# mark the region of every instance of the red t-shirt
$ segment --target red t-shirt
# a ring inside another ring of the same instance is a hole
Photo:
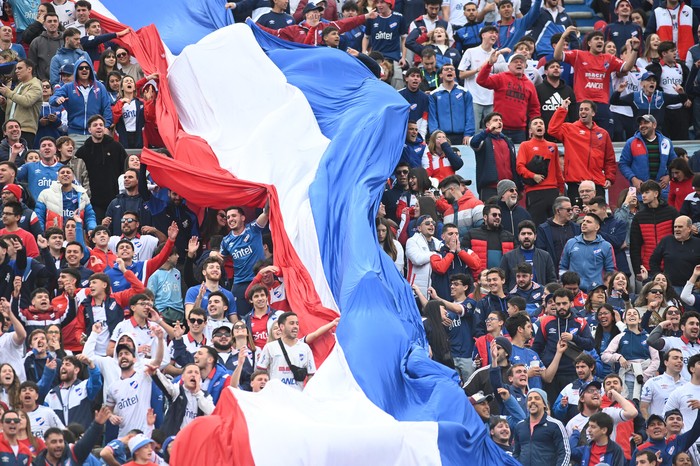
[[[591,448],[591,452],[590,459],[588,465],[582,465],[585,466],[594,466],[599,464],[602,460],[607,449],[607,445],[601,445],[593,444]]]
[[[266,313],[266,314],[259,318],[254,315],[255,314],[251,315],[251,324],[252,334],[255,346],[262,349],[267,342],[268,338],[267,325],[269,318],[270,314]]]
[[[610,79],[613,72],[619,72],[624,64],[622,60],[610,54],[605,54],[594,55],[590,52],[579,50],[571,50],[564,52],[564,61],[569,64],[574,68],[574,91],[578,102],[585,100],[589,100],[600,103],[609,104],[610,88]]]
[[[35,258],[39,256],[39,250],[35,239],[33,235],[29,232],[19,227],[16,231],[12,232],[3,227],[0,231],[0,235],[16,234],[21,240],[26,250],[27,257]]]

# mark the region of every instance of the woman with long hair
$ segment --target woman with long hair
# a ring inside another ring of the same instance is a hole
[[[443,320],[443,316],[446,312],[444,305],[439,301],[435,300],[431,300],[423,307],[424,325],[427,339],[432,353],[431,358],[436,361],[450,368],[454,368],[454,364],[451,352],[448,335]]]
[[[379,244],[380,244],[385,252],[391,257],[400,273],[404,276],[404,267],[405,261],[403,247],[400,242],[395,239],[392,227],[392,223],[386,219],[382,218],[376,219],[377,236]]]
[[[114,105],[118,101],[119,97],[119,91],[123,75],[118,71],[112,71],[108,73],[105,84],[104,85],[107,91],[107,93],[110,99],[110,105]]]
[[[660,363],[659,352],[646,343],[648,335],[641,326],[640,312],[634,308],[629,308],[624,315],[624,321],[627,328],[621,333],[612,339],[601,356],[602,361],[608,364],[617,363],[621,366],[620,375],[628,389],[628,398],[639,400],[642,386],[644,382],[655,375]],[[637,379],[641,374],[643,382]]]
[[[668,200],[668,204],[680,211],[686,196],[694,191],[693,182],[695,175],[689,166],[687,160],[681,157],[677,157],[669,163],[668,168],[670,174],[670,178]]]
[[[401,194],[397,203],[396,217],[400,219],[399,231],[397,237],[403,245],[414,232],[414,222],[422,215],[428,215],[437,222],[438,216],[437,217],[436,198],[432,191],[433,187],[430,179],[425,169],[420,167],[410,169],[408,177],[408,190]]]
[[[116,66],[116,54],[111,48],[107,48],[101,55],[99,60],[98,67],[96,71],[96,76],[99,81],[101,81],[106,87],[109,74],[114,71],[118,72]]]
[[[218,209],[208,208],[205,215],[199,230],[203,249],[208,249],[210,240],[212,236],[219,235],[225,236],[228,234],[229,230],[226,220],[226,212],[222,209]]]
[[[667,305],[664,299],[664,290],[658,283],[648,282],[643,287],[635,302],[635,306],[642,316],[641,325],[645,330],[649,332],[663,320],[662,316]]]
[[[584,304],[584,309],[583,316],[593,328],[598,324],[597,317],[597,312],[599,308],[607,302],[607,297],[605,285],[600,285],[589,292],[589,293]]]
[[[143,129],[145,124],[144,109],[144,102],[137,96],[135,79],[128,75],[123,77],[120,87],[119,94],[119,98],[112,106],[114,126],[119,137],[119,141],[125,149],[139,149],[143,148]]]
[[[611,305],[617,312],[622,312],[630,306],[631,308],[629,290],[629,280],[627,276],[624,272],[614,272],[610,278],[608,286],[608,296],[607,303]]]
[[[251,333],[244,321],[238,321],[233,326],[232,330],[233,346],[231,356],[235,360],[239,360],[239,353],[242,351],[246,352],[245,360],[240,379],[240,386],[244,389],[250,391],[250,377],[255,370],[256,356],[256,347]],[[213,334],[222,333],[230,334],[222,328],[215,330]]]
[[[430,136],[427,149],[424,153],[422,159],[422,165],[426,170],[428,176],[433,177],[440,181],[449,176],[454,175],[464,164],[463,160],[454,152],[444,131],[436,130]]]
[[[596,313],[598,324],[594,332],[594,347],[599,355],[606,350],[611,340],[625,329],[625,325],[621,320],[620,314],[609,304],[603,304]],[[616,365],[603,363],[603,373],[596,375],[601,378],[614,371]]]
[[[18,412],[20,422],[17,437],[18,442],[26,447],[31,451],[33,456],[35,457],[46,448],[45,442],[40,438],[34,436],[31,430],[31,422],[27,415],[24,411],[20,410]]]
[[[21,405],[20,400],[20,382],[14,369],[10,364],[6,363],[0,365],[0,400],[13,409],[20,409]]]
[[[658,47],[661,42],[660,37],[656,34],[653,33],[648,36],[645,41],[644,46],[644,55],[638,58],[636,64],[638,68],[642,69],[646,69],[647,66],[654,63],[658,63],[660,60],[660,56],[658,52]]]
[[[424,49],[429,48],[435,51],[436,59],[436,66],[439,68],[447,64],[453,64],[457,69],[461,59],[461,55],[459,51],[453,47],[451,47],[447,32],[445,28],[441,26],[436,26],[433,30],[427,33],[420,34],[419,32],[409,34],[406,41],[406,47],[415,53],[416,67]]]

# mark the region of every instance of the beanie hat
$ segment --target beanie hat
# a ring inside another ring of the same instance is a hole
[[[501,336],[494,338],[494,341],[497,345],[502,347],[509,357],[512,353],[512,343],[505,337]]]
[[[530,388],[528,393],[534,392],[535,393],[539,394],[543,400],[545,405],[548,405],[548,398],[546,393],[544,390],[537,388]]]
[[[517,189],[517,188],[516,184],[511,180],[506,179],[499,181],[497,185],[497,193],[499,200],[501,199],[503,195],[511,189]]]

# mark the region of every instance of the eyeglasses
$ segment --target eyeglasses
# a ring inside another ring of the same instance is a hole
[[[653,289],[649,291],[649,293],[654,294],[663,294],[663,290],[657,289]]]
[[[682,313],[678,310],[667,310],[666,315],[679,315]]]
[[[492,317],[490,317],[484,320],[487,322],[496,321],[499,319]]]
[[[246,329],[246,326],[244,325],[234,325],[233,328],[235,330]]]
[[[42,88],[46,89],[50,89],[51,87],[51,85],[42,85]]]
[[[18,418],[8,418],[3,421],[3,422],[9,424],[18,424],[20,423],[20,419]]]
[[[394,173],[396,173],[396,175],[407,175],[409,172],[409,170],[398,170]]]
[[[572,212],[573,210],[573,208],[569,207],[571,208],[560,208],[560,210],[564,210],[568,212]]]
[[[199,319],[189,318],[188,320],[190,324],[194,324],[201,325],[206,321],[203,319]]]
[[[15,215],[14,212],[2,212],[2,216],[13,216]]]
[[[121,223],[126,223],[130,224],[138,221],[136,219],[128,218],[122,218],[121,221]]]
[[[89,67],[85,66],[81,66],[76,69],[79,71],[89,71],[90,69]]]
[[[138,301],[136,304],[140,306],[148,307],[152,307],[154,304],[153,302],[149,301]]]

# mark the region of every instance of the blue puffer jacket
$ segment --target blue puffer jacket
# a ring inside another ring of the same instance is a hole
[[[111,107],[111,100],[103,84],[97,80],[91,64],[83,56],[75,63],[74,82],[68,83],[57,89],[48,102],[52,105],[58,105],[56,101],[61,97],[66,99],[62,104],[67,112],[68,118],[68,133],[85,135],[89,134],[87,130],[87,123],[90,117],[96,114],[102,115],[106,121],[105,127],[109,127],[112,123],[113,118]],[[77,83],[77,76],[79,65],[86,63],[90,66],[92,83],[87,102],[85,101]]]
[[[569,466],[571,453],[565,429],[562,423],[550,416],[543,416],[541,420],[535,425],[531,435],[530,422],[529,417],[517,424],[514,433],[515,443],[513,456],[524,466]]]
[[[646,145],[646,141],[638,131],[632,138],[628,139],[622,150],[619,163],[618,163],[620,171],[627,180],[631,182],[632,178],[636,177],[641,180],[645,181],[650,179],[648,151]],[[662,176],[669,175],[668,169],[668,165],[676,156],[672,141],[657,130],[656,135],[659,141],[660,163],[659,170],[654,180],[659,182]],[[668,187],[661,193],[665,198],[668,194]]]

